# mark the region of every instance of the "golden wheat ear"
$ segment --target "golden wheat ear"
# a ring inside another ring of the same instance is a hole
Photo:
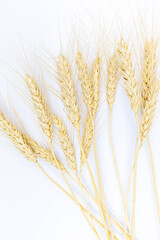
[[[76,174],[77,170],[77,164],[76,160],[75,151],[72,143],[71,140],[68,135],[67,130],[65,126],[63,121],[58,117],[54,114],[52,114],[53,123],[56,128],[57,128],[58,132],[58,137],[64,154],[66,158],[68,167]]]
[[[118,79],[117,75],[118,71],[118,62],[117,55],[115,52],[112,57],[109,58],[109,60],[107,68],[107,92],[106,90],[107,96],[107,101],[109,108],[110,112],[111,111],[115,100],[115,97],[118,83]]]
[[[37,82],[35,81],[34,77],[32,77],[27,74],[26,73],[25,81],[27,85],[31,95],[32,101],[34,105],[37,116],[40,122],[40,125],[43,131],[48,138],[51,139],[53,138],[53,130],[51,117],[49,111],[49,109],[45,100],[45,99],[42,94],[39,87],[38,86]]]
[[[144,63],[142,66],[141,74],[142,80],[141,101],[142,114],[141,123],[140,135],[140,139],[142,143],[147,136],[151,128],[155,113],[159,94],[160,87],[160,83],[157,79],[156,74],[156,65],[157,57],[156,59],[157,48],[157,44],[152,37],[150,41],[146,40],[144,46]]]
[[[146,39],[144,46],[144,63],[142,64],[141,75],[142,82],[141,83],[141,89],[142,87],[141,94],[141,103],[142,113],[146,103],[148,101],[148,97],[150,92],[150,88],[152,85],[156,80],[156,57],[157,45],[153,38],[149,41]]]
[[[17,129],[15,127],[4,115],[0,110],[0,127],[1,131],[5,134],[14,145],[25,157],[27,159],[30,161],[35,162],[37,162],[37,158],[32,148],[28,143],[21,132]]]
[[[80,79],[83,94],[83,98],[85,103],[88,108],[92,113],[94,101],[94,94],[92,78],[89,76],[86,62],[84,62],[82,58],[82,54],[79,52],[78,51],[76,58],[76,63],[78,68],[79,74],[79,81]],[[93,74],[95,74],[94,71]]]
[[[79,129],[80,127],[81,119],[81,115],[79,107],[77,101],[77,96],[73,80],[72,78],[68,59],[64,56],[60,55],[57,64],[57,73],[58,77],[57,77],[59,85],[61,89],[61,93],[63,101],[67,111],[67,116],[68,118],[76,129]]]
[[[137,81],[136,80],[135,75],[135,71],[133,67],[131,56],[131,51],[130,53],[129,48],[127,42],[125,42],[123,38],[122,38],[120,42],[118,44],[117,52],[119,56],[120,60],[120,67],[121,71],[124,81],[125,89],[129,99],[131,107],[136,116],[139,114],[140,99],[139,92],[139,86]]]
[[[152,84],[150,87],[150,92],[147,97],[148,100],[145,103],[145,107],[143,109],[143,113],[141,121],[140,133],[140,137],[141,143],[143,143],[149,132],[152,126],[152,123],[155,115],[156,107],[158,99],[160,88],[160,82],[158,81],[157,81],[153,83]]]

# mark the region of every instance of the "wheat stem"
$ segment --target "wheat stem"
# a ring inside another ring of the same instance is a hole
[[[99,240],[101,240],[97,233],[96,231],[95,233],[95,229],[94,231],[88,219],[84,213],[85,211],[88,215],[88,210],[83,207],[74,196],[70,195],[63,187],[50,177],[38,162],[36,162],[36,164],[39,168],[52,183],[53,183],[60,189],[71,199],[79,206],[82,212],[90,226],[96,235]],[[96,217],[92,215],[92,218],[103,228],[104,226],[103,225]]]
[[[72,189],[65,176],[63,172],[59,166],[59,169],[63,178],[71,193],[75,200],[77,200],[75,195]],[[96,235],[99,240],[100,240],[99,236],[94,227],[93,225],[92,227],[92,225],[88,218],[82,210],[82,212],[83,214],[91,228]],[[55,154],[53,148],[52,139],[49,140],[49,141],[51,149],[52,154],[55,159]],[[57,164],[58,165],[59,165],[58,161]],[[81,209],[80,205],[79,206]]]
[[[78,205],[81,207],[81,211],[82,210],[88,214],[87,208],[86,210],[84,207],[77,201],[79,200],[75,200],[75,198],[66,191],[63,187],[50,177],[38,162],[36,162],[36,164],[39,168],[52,183],[53,183],[60,189],[72,200]],[[120,225],[110,214],[110,216],[112,220],[120,230],[123,234],[124,232],[124,230],[122,226],[120,226]],[[100,226],[104,229],[104,225],[92,214],[91,215],[92,217],[99,225]],[[130,240],[131,238],[129,234],[127,234],[127,239]],[[114,235],[115,240],[118,240],[118,238]],[[109,230],[109,234],[111,235],[111,233]]]
[[[86,197],[84,192],[84,188],[82,183],[82,179],[80,175],[80,178],[77,173],[76,176],[78,180],[82,193],[86,207],[87,210],[89,214],[91,221],[92,224],[95,229],[94,221],[93,223],[91,212],[90,212]]]
[[[105,217],[105,216],[100,200],[97,188],[95,182],[91,169],[85,156],[81,139],[80,131],[81,130],[77,129],[77,133],[80,146],[81,150],[84,160],[85,163],[87,167],[89,173],[93,188],[95,193],[99,208],[101,216],[102,216],[103,223],[105,228],[106,236],[107,234],[107,239],[111,239],[110,238],[109,232],[107,224]]]
[[[157,207],[157,211],[159,220],[160,223],[160,207],[158,194],[157,187],[156,179],[155,170],[153,158],[151,147],[149,139],[149,136],[147,136],[147,141],[150,157],[152,170],[153,182],[155,194],[156,203]]]
[[[110,140],[112,155],[115,169],[117,180],[119,188],[121,198],[124,210],[125,213],[126,208],[124,198],[122,189],[120,181],[120,177],[119,176],[117,163],[114,151],[113,143],[112,138],[112,112],[110,109],[109,118],[109,132]],[[131,233],[131,230],[129,221],[128,214],[127,214],[126,218],[127,224],[129,228],[129,232]]]
[[[137,178],[137,166],[138,156],[140,151],[143,144],[141,143],[139,147],[138,148],[139,134],[140,136],[139,127],[139,118],[138,113],[136,117],[137,123],[137,138],[136,143],[135,154],[134,169],[134,174],[133,189],[133,200],[132,215],[132,230],[131,232],[132,240],[136,239],[135,238],[135,219],[136,203],[136,194]]]
[[[133,166],[130,173],[128,182],[127,187],[126,199],[125,206],[125,223],[124,227],[125,231],[124,230],[125,240],[126,240],[127,236],[127,219],[126,221],[127,217],[126,218],[127,214],[127,209],[128,203],[129,193],[130,185],[132,177],[132,175],[134,171],[134,164]]]
[[[98,179],[98,183],[100,194],[101,200],[104,205],[105,210],[109,225],[112,237],[113,240],[114,240],[114,236],[111,223],[110,221],[109,212],[108,214],[108,209],[105,197],[102,181],[100,170],[100,168],[98,158],[97,149],[96,142],[95,131],[94,124],[92,116],[91,117],[90,115],[93,129],[93,136],[94,152],[95,160],[97,175]]]
[[[98,207],[97,199],[90,193],[90,192],[83,184],[82,182],[82,186],[85,191],[88,195],[93,201]],[[125,229],[113,218],[111,214],[109,214],[109,216],[112,221],[119,229],[123,234],[125,231]],[[75,183],[79,185],[80,183],[73,178],[69,173],[70,172],[66,172],[67,175],[68,173],[68,175]],[[128,240],[129,239],[131,238],[129,234],[126,232],[127,236]],[[106,212],[105,208],[104,211]],[[103,227],[104,229],[104,224]]]

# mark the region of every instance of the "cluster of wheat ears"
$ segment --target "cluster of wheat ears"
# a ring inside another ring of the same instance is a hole
[[[110,136],[110,140],[116,175],[124,211],[124,225],[122,226],[109,212],[105,197],[97,152],[95,128],[95,122],[100,100],[101,58],[100,52],[97,49],[97,54],[92,63],[92,68],[90,72],[82,52],[77,50],[77,52],[74,60],[78,75],[79,82],[83,97],[82,99],[86,109],[85,121],[82,121],[82,112],[73,74],[70,67],[69,58],[61,54],[54,62],[54,75],[60,90],[60,98],[64,105],[66,115],[76,133],[80,149],[79,159],[76,159],[76,150],[69,134],[65,123],[62,118],[55,114],[47,102],[46,97],[42,92],[37,79],[25,71],[23,78],[30,94],[30,97],[41,128],[48,139],[48,148],[43,146],[34,140],[26,132],[19,129],[13,124],[2,110],[0,112],[0,129],[11,141],[18,150],[30,161],[37,165],[40,170],[59,188],[73,201],[77,204],[95,235],[100,240],[100,233],[97,228],[105,231],[107,240],[118,240],[117,234],[115,229],[120,230],[122,235],[126,239],[131,240],[135,240],[135,219],[136,197],[137,162],[139,153],[146,138],[148,145],[152,168],[154,188],[157,207],[157,211],[160,221],[160,210],[153,159],[148,135],[151,129],[155,114],[160,88],[160,82],[157,78],[156,68],[157,58],[157,43],[154,38],[146,39],[144,45],[144,49],[140,71],[140,80],[136,78],[132,60],[131,49],[128,44],[123,37],[117,44],[113,54],[108,57],[108,63],[106,67],[106,85],[105,89],[109,112]],[[111,123],[112,121],[112,110],[115,98],[117,88],[120,78],[122,79],[124,88],[135,116],[137,124],[137,137],[134,162],[128,183],[127,196],[125,200],[124,197],[121,184],[112,141]],[[41,165],[39,159],[42,159],[48,162],[59,171],[67,187],[67,190],[52,178],[48,174]],[[132,221],[130,221],[127,213],[128,195],[132,175],[133,177],[133,190]],[[58,159],[53,142],[55,129],[59,141],[65,157],[65,161]],[[94,194],[88,190],[82,178],[83,168],[87,169],[93,188]],[[94,174],[88,160],[89,153],[93,145],[94,152],[94,158],[96,169],[96,174]],[[73,181],[82,192],[83,198],[83,203],[79,200],[74,191],[71,182]],[[99,217],[94,216],[92,209],[91,210],[87,201],[92,201],[99,212]]]

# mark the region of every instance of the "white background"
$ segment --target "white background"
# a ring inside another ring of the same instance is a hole
[[[71,32],[78,28],[87,32],[86,39],[83,35],[84,42],[88,40],[93,28],[95,34],[97,29],[98,35],[99,21],[106,26],[106,40],[111,37],[110,30],[115,37],[114,32],[112,28],[112,24],[117,26],[115,31],[122,32],[124,26],[128,34],[132,39],[133,26],[137,29],[142,28],[142,18],[146,23],[146,29],[151,31],[152,22],[156,33],[159,27],[159,16],[160,2],[158,1],[125,1],[101,1],[85,0],[81,1],[75,0],[59,0],[55,1],[51,0],[0,0],[0,60],[1,64],[0,71],[1,75],[0,82],[0,92],[9,113],[9,103],[14,98],[14,105],[22,118],[26,118],[28,126],[33,130],[35,126],[27,112],[25,105],[21,98],[14,96],[15,89],[8,80],[16,81],[15,75],[8,71],[6,63],[17,67],[20,60],[20,50],[23,44],[29,48],[34,49],[40,47],[46,47],[58,54],[59,50],[60,35],[64,47],[67,43]],[[83,240],[81,239],[93,240],[95,237],[86,222],[78,207],[44,176],[37,167],[30,163],[12,147],[8,145],[8,143],[4,137],[0,137],[0,240],[49,240],[54,239],[59,240],[66,239]],[[127,98],[123,89],[119,86],[113,112],[113,138],[124,195],[126,195],[127,182],[133,162],[136,137],[136,123]],[[160,229],[156,209],[149,156],[146,143],[140,154],[138,165],[137,205],[136,218],[136,239],[143,240],[160,239]],[[124,218],[121,201],[119,194],[113,165],[109,141],[108,122],[108,111],[106,101],[103,104],[103,109],[99,115],[101,122],[98,126],[103,133],[98,139],[98,152],[108,207],[111,212],[117,219],[120,223],[124,224]],[[160,197],[160,120],[157,114],[150,136],[156,170],[158,190]],[[61,183],[62,181],[56,170],[50,168],[47,164],[43,164],[47,171]],[[130,195],[128,209],[129,217],[131,218],[132,197],[130,190]],[[93,153],[90,154],[90,162],[92,165],[93,157]],[[74,144],[78,148],[77,139]],[[62,34],[59,35],[59,28]],[[102,232],[103,240],[105,237]],[[104,27],[100,27],[102,31]],[[88,181],[86,185],[90,185]]]

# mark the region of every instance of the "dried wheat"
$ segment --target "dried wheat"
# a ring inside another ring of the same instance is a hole
[[[76,159],[75,154],[74,148],[70,139],[68,135],[67,130],[62,120],[54,114],[52,114],[53,123],[56,128],[57,128],[58,132],[58,137],[62,147],[62,149],[64,153],[67,160],[67,163],[70,169],[76,173],[77,167]]]
[[[156,79],[155,66],[156,68],[156,54],[157,46],[153,39],[149,40],[151,41],[146,40],[144,48],[145,52],[144,60],[144,64],[142,67],[142,87],[141,98],[141,102],[142,112],[145,107],[146,101],[148,100],[148,96],[150,91],[150,87]]]
[[[142,144],[144,140],[148,134],[151,128],[152,124],[155,114],[156,106],[158,98],[160,87],[160,82],[158,81],[157,81],[153,83],[152,84],[150,87],[150,91],[148,95],[147,100],[144,107],[143,112],[141,123],[140,132],[140,138]]]
[[[118,61],[116,53],[111,57],[110,57],[107,69],[107,101],[109,108],[110,112],[112,109],[112,107],[115,100],[115,96],[118,82],[117,74],[118,70]]]
[[[27,141],[28,145],[30,145],[37,157],[38,158],[45,160],[45,161],[50,163],[52,165],[58,169],[60,166],[61,170],[65,171],[65,168],[63,164],[56,158],[56,161],[52,155],[52,153],[47,149],[43,147],[38,143],[35,141],[30,137],[24,134],[23,133],[23,138],[26,139],[26,143]],[[58,168],[57,163],[57,161],[59,166]]]
[[[120,42],[119,42],[117,51],[119,55],[120,59],[120,67],[122,75],[123,75],[125,88],[127,94],[130,101],[131,107],[135,114],[138,115],[140,103],[139,90],[138,82],[136,80],[135,75],[135,71],[133,68],[133,66],[131,58],[131,53],[129,52],[129,48],[126,42],[125,42],[122,38]]]
[[[78,68],[79,74],[79,78],[81,82],[81,86],[82,88],[84,101],[86,105],[90,111],[92,114],[92,112],[94,108],[94,94],[92,78],[89,76],[87,68],[87,64],[83,61],[82,56],[82,55],[79,51],[76,57],[76,63]],[[93,73],[92,74],[93,76]]]
[[[31,94],[31,96],[35,109],[36,112],[40,122],[40,125],[44,132],[46,136],[50,139],[54,138],[53,137],[53,132],[52,123],[49,111],[45,100],[38,86],[38,85],[35,80],[34,77],[30,77],[27,73],[25,80],[29,90]]]
[[[72,78],[70,70],[69,65],[68,59],[64,56],[61,55],[57,63],[57,71],[59,84],[62,92],[62,98],[64,102],[65,106],[67,110],[67,115],[69,119],[75,127],[79,129],[81,120],[81,116],[79,108],[76,97],[76,92]]]
[[[5,133],[12,142],[17,149],[29,160],[33,162],[37,162],[37,159],[32,148],[27,142],[25,138],[24,138],[22,133],[17,129],[15,127],[3,114],[0,110],[0,127],[1,131]]]

